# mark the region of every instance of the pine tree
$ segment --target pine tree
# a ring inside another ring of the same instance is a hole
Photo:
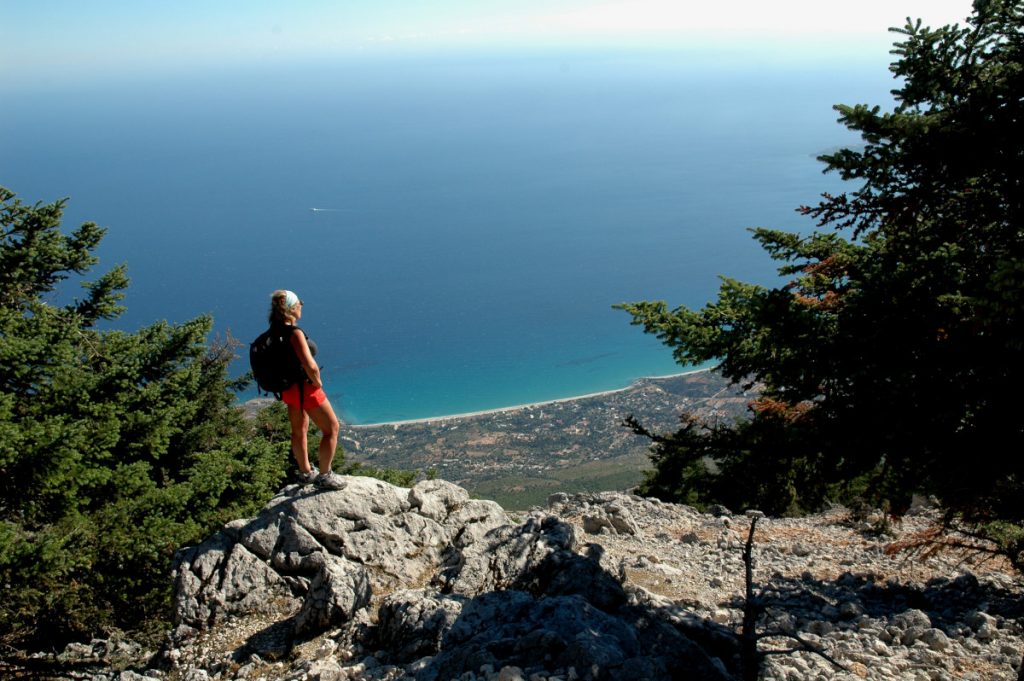
[[[69,278],[83,278],[97,261],[93,254],[105,231],[90,222],[65,235],[60,228],[64,203],[25,205],[6,189],[0,188],[0,581],[5,589],[0,608],[0,638],[16,643],[44,634],[51,643],[102,632],[105,627],[136,627],[148,619],[168,616],[170,558],[181,545],[199,540],[226,520],[250,514],[277,490],[289,461],[285,447],[256,436],[234,406],[234,384],[226,373],[234,352],[230,342],[206,343],[213,321],[206,316],[178,325],[160,322],[133,332],[97,329],[99,322],[117,318],[128,282],[124,265],[83,283],[81,297],[61,303]]]
[[[996,542],[1018,567],[1024,570],[1024,425],[1014,399],[1024,379],[1024,221],[1024,148],[1021,135],[1024,82],[1024,2],[977,0],[966,24],[931,29],[908,19],[894,47],[895,109],[884,112],[877,105],[836,106],[842,125],[861,134],[865,146],[820,157],[828,171],[837,172],[855,188],[800,210],[816,219],[819,230],[809,235],[759,228],[752,232],[788,281],[777,287],[760,287],[725,278],[716,301],[697,311],[653,301],[622,305],[647,332],[659,335],[682,364],[719,360],[718,370],[735,382],[764,386],[747,422],[712,428],[689,422],[676,434],[655,436],[650,492],[697,502],[726,499],[736,507],[755,505],[773,511],[812,509],[839,493],[860,493],[900,511],[915,493],[935,494],[948,510],[947,521]]]

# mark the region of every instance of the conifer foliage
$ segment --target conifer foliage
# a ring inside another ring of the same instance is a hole
[[[896,107],[884,112],[876,105],[837,106],[840,122],[863,137],[863,147],[821,156],[827,168],[851,183],[851,190],[800,210],[817,220],[818,230],[808,235],[758,228],[753,236],[775,261],[786,283],[770,289],[724,278],[717,300],[696,311],[655,301],[622,305],[647,332],[659,335],[681,363],[720,360],[719,371],[735,382],[764,386],[748,421],[713,428],[689,421],[675,434],[655,435],[634,421],[634,430],[652,436],[654,469],[646,484],[651,493],[698,503],[714,501],[776,512],[812,509],[840,493],[865,493],[899,511],[916,491],[937,495],[949,511],[948,521],[997,541],[1018,567],[1024,568],[1024,425],[1017,400],[1024,380],[1024,134],[1024,2],[977,0],[966,24],[931,29],[909,19],[893,47]]]
[[[82,284],[83,295],[71,301],[61,285],[88,275],[104,230],[89,222],[66,235],[60,230],[64,203],[27,205],[0,187],[0,586],[0,641],[19,643],[44,635],[51,644],[117,627],[136,627],[149,618],[167,617],[170,587],[170,560],[176,548],[199,540],[227,520],[250,514],[268,499],[281,482],[288,460],[284,447],[255,436],[235,408],[227,367],[235,352],[229,342],[206,343],[213,322],[206,316],[178,325],[160,322],[131,333],[97,328],[98,323],[118,317],[128,280],[123,265]]]

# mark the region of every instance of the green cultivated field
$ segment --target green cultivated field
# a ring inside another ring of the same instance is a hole
[[[576,467],[552,470],[546,477],[523,477],[512,475],[505,475],[465,482],[466,486],[475,497],[495,500],[508,511],[523,511],[535,506],[546,506],[548,495],[558,492],[572,493],[630,489],[641,481],[644,470],[651,467],[646,455],[636,454],[580,464]]]

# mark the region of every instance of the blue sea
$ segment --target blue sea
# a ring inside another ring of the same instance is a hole
[[[247,342],[264,329],[271,290],[292,288],[305,302],[302,326],[316,342],[330,399],[349,423],[375,423],[488,409],[624,387],[638,377],[681,372],[668,350],[612,305],[649,298],[697,308],[715,297],[721,274],[761,283],[776,282],[775,265],[753,242],[746,228],[762,226],[808,231],[814,226],[794,210],[844,186],[814,158],[820,153],[859,141],[835,121],[834,103],[887,103],[892,84],[883,62],[743,63],[679,52],[617,53],[554,51],[548,53],[411,56],[227,69],[196,74],[25,86],[7,96],[0,118],[0,182],[28,203],[69,197],[66,228],[90,219],[108,228],[98,269],[127,262],[132,281],[118,328],[133,329],[163,319],[178,322],[210,312],[218,330]]]

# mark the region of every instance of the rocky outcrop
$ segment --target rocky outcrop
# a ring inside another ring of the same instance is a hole
[[[470,545],[488,532],[511,522],[495,502],[471,500],[465,490],[441,480],[423,481],[409,491],[370,477],[349,477],[343,490],[321,492],[311,485],[288,487],[266,505],[255,519],[235,521],[202,544],[179,553],[174,568],[176,637],[183,638],[207,629],[230,617],[258,615],[291,617],[297,635],[309,635],[346,622],[370,603],[372,596],[431,580],[439,566],[450,557],[450,548]]]
[[[576,529],[555,517],[538,513],[516,524],[493,502],[472,500],[463,489],[442,481],[424,481],[408,491],[371,478],[350,478],[342,491],[319,491],[309,486],[287,488],[251,520],[233,522],[202,544],[179,553],[175,569],[175,637],[179,648],[230,622],[258,618],[264,628],[248,637],[238,654],[283,659],[298,645],[328,631],[340,632],[343,646],[387,650],[387,662],[407,676],[426,681],[447,680],[484,669],[557,670],[580,679],[726,679],[725,665],[692,642],[682,630],[630,599],[619,580],[601,566],[598,546],[578,552]],[[629,510],[612,508],[605,515],[621,526]]]
[[[553,495],[547,508],[512,517],[491,502],[472,500],[462,488],[432,480],[404,490],[369,478],[350,478],[345,490],[320,492],[311,487],[287,487],[253,519],[233,522],[199,546],[180,552],[175,572],[177,629],[165,651],[134,671],[97,673],[94,680],[168,678],[179,680],[395,681],[568,681],[580,679],[740,679],[739,628],[743,618],[744,566],[741,555],[751,520],[720,507],[709,513],[621,493]],[[1024,587],[1018,574],[996,561],[973,566],[954,554],[913,558],[886,550],[894,537],[881,534],[841,509],[803,519],[760,519],[755,537],[754,581],[762,612],[758,620],[759,650],[788,652],[765,657],[760,676],[768,681],[835,679],[851,680],[1017,679],[1024,636]],[[113,647],[97,642],[65,651],[64,658],[99,665]],[[905,539],[929,527],[935,515],[920,508],[892,530]]]
[[[435,656],[415,677],[427,681],[456,678],[467,671],[513,667],[523,669],[540,667],[547,670],[576,668],[579,678],[725,679],[721,669],[680,631],[666,625],[651,613],[631,606],[621,583],[602,570],[596,557],[575,553],[575,533],[569,525],[550,516],[541,520],[532,516],[523,525],[500,527],[464,550],[458,558],[441,571],[431,588],[393,594],[381,605],[377,647],[400,641],[407,655],[397,662],[413,662],[417,654]],[[686,668],[685,677],[675,670]]]

